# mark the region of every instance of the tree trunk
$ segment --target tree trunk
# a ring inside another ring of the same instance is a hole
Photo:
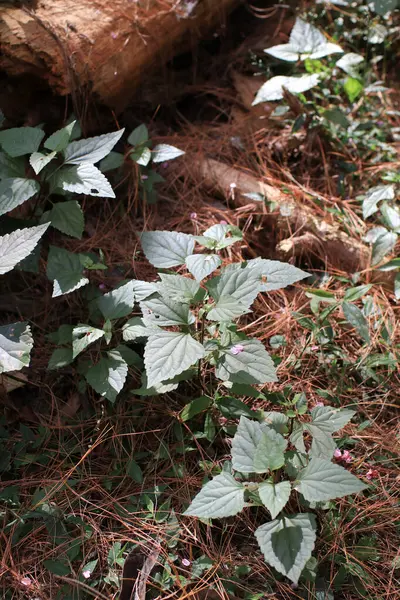
[[[239,4],[241,0],[116,0],[112,2],[87,0],[39,0],[34,9],[5,4],[0,7],[0,67],[10,75],[31,74],[45,80],[56,93],[63,95],[76,92],[81,88],[88,88],[98,95],[101,101],[118,111],[123,109],[133,96],[140,81],[152,68],[162,65],[176,54],[188,48],[193,40],[197,39],[212,27],[223,23],[228,12]]]

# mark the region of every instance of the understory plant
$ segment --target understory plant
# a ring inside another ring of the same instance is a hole
[[[251,306],[259,293],[279,289],[307,277],[307,273],[289,264],[260,258],[222,266],[221,251],[242,238],[241,232],[235,227],[225,224],[215,224],[200,236],[168,231],[143,232],[140,237],[143,250],[150,263],[160,270],[158,280],[151,282],[128,280],[113,290],[92,300],[89,306],[93,324],[64,325],[50,338],[63,347],[57,348],[50,359],[49,368],[58,368],[71,363],[93,343],[97,344],[95,353],[102,358],[96,362],[82,358],[77,370],[95,391],[112,401],[123,388],[130,367],[142,370],[140,343],[144,344],[141,394],[164,393],[177,388],[180,381],[200,378],[200,384],[204,390],[215,384],[209,373],[229,387],[235,384],[262,385],[277,380],[275,366],[263,343],[242,333],[235,322],[240,318],[251,313]],[[203,247],[203,252],[195,252],[195,244]],[[172,271],[177,266],[181,272]],[[105,348],[115,340],[110,349]]]
[[[256,529],[255,535],[266,562],[296,584],[312,555],[317,535],[317,518],[312,510],[328,508],[331,500],[359,492],[368,487],[345,468],[332,462],[336,444],[331,434],[345,426],[356,412],[348,409],[336,409],[325,406],[315,406],[309,413],[303,395],[299,395],[293,410],[285,414],[276,411],[265,413],[263,421],[256,421],[242,416],[232,442],[232,461],[224,463],[221,473],[205,484],[184,514],[205,519],[232,517],[241,512],[245,507],[264,506],[272,518]],[[304,512],[293,512],[293,506],[304,506]]]

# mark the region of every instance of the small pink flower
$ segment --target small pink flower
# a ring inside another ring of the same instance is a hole
[[[194,220],[195,219],[197,218],[197,214],[196,212],[192,212],[191,214],[190,212],[190,219]]]
[[[168,168],[169,164],[170,163],[166,161],[162,163],[161,166],[161,167],[165,169]]]
[[[315,405],[315,407],[323,407],[324,405],[324,403],[322,402],[316,402]]]
[[[318,350],[319,346],[318,345],[314,345],[310,347],[310,350],[314,351]]]
[[[28,577],[23,577],[20,581],[21,584],[27,587],[29,587],[32,583],[31,579]]]
[[[188,559],[184,558],[183,560],[182,558],[182,565],[186,567],[188,567],[192,564],[191,563]]]
[[[371,480],[376,478],[380,475],[379,474],[378,470],[374,469],[369,469],[366,475],[366,478],[369,480]]]
[[[334,453],[334,457],[338,459],[340,459],[342,457],[342,453],[341,450],[337,448],[338,449],[335,449]]]
[[[219,419],[220,426],[221,424],[222,426],[226,424],[228,420],[226,417],[221,416]]]
[[[100,283],[102,284],[98,284],[100,285],[98,286],[100,290],[104,290],[106,289],[106,285],[104,283]]]
[[[141,174],[141,180],[143,181],[148,179],[148,175],[143,174],[142,176]]]
[[[117,39],[118,35],[119,34],[115,32],[111,32],[111,35],[112,39],[115,39],[113,40]]]
[[[228,224],[227,221],[223,220],[221,220],[220,223],[222,225],[227,225]]]
[[[345,450],[342,455],[342,460],[346,462],[347,463],[351,463],[353,459],[351,456],[349,451]]]
[[[82,572],[82,574],[85,579],[89,579],[91,575],[91,571],[90,570],[86,570]]]
[[[241,344],[236,344],[231,348],[231,352],[233,355],[237,355],[244,351],[244,346]]]

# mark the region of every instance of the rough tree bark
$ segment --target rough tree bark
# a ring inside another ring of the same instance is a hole
[[[72,93],[79,87],[87,87],[97,94],[101,101],[117,110],[123,109],[132,97],[141,79],[150,69],[163,64],[177,53],[184,50],[209,29],[223,22],[228,12],[242,0],[115,0],[109,3],[105,0],[38,0],[36,2],[14,6],[12,2],[0,5],[0,68],[12,75],[31,74],[47,81],[56,92],[62,95]]]

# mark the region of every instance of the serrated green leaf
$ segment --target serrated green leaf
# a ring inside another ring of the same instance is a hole
[[[260,275],[249,267],[242,267],[242,263],[236,263],[222,270],[221,275],[213,278],[207,282],[206,286],[213,298],[218,302],[221,297],[230,296],[238,300],[244,305],[249,308],[261,290],[261,280]]]
[[[132,280],[135,302],[140,302],[146,299],[158,291],[158,283],[149,282],[138,280]]]
[[[5,152],[0,152],[0,179],[13,178],[25,178],[25,168],[26,166],[25,159],[20,157],[16,158],[9,157]]]
[[[270,428],[274,429],[277,433],[284,434],[288,433],[289,430],[288,427],[289,418],[282,413],[275,411],[264,412],[264,419],[265,423],[269,425]]]
[[[106,357],[101,358],[97,364],[88,369],[85,376],[87,382],[97,393],[113,402],[114,402],[118,394],[122,389],[124,385],[128,371],[128,367],[126,363],[122,358],[121,354],[115,350],[107,353]]]
[[[60,152],[66,148],[68,144],[77,120],[74,120],[63,128],[57,131],[50,135],[44,143],[44,147],[52,151]]]
[[[306,454],[306,449],[304,441],[304,431],[303,424],[295,420],[293,422],[293,429],[289,439],[292,445],[300,452]]]
[[[257,473],[265,473],[270,470],[277,470],[283,466],[285,461],[284,452],[287,446],[287,442],[284,437],[272,429],[265,429],[257,445],[253,460],[254,472]]]
[[[116,169],[120,168],[124,163],[124,155],[120,153],[111,151],[100,163],[99,168],[103,173]]]
[[[72,344],[72,337],[73,325],[61,324],[57,331],[51,333],[46,336],[48,340],[57,345]]]
[[[145,143],[149,140],[149,133],[145,124],[141,124],[132,131],[128,138],[127,142],[133,146],[141,145]]]
[[[229,322],[241,316],[250,312],[248,308],[238,300],[230,296],[222,296],[214,306],[207,314],[207,319],[209,320],[223,322]]]
[[[306,468],[299,473],[295,489],[301,493],[307,501],[311,502],[326,501],[356,493],[366,489],[366,485],[351,473],[341,466],[324,459],[318,458],[312,458]]]
[[[262,384],[277,381],[275,366],[271,358],[262,343],[256,339],[245,339],[240,342],[240,346],[244,349],[239,353],[234,353],[234,346],[223,350],[216,363],[216,375],[220,380],[248,384]]]
[[[310,274],[288,263],[266,259],[257,258],[247,262],[248,267],[256,272],[261,279],[261,290],[264,292],[271,291],[284,288],[310,276]]]
[[[391,184],[389,185],[379,185],[369,189],[366,194],[362,202],[363,218],[366,219],[373,214],[378,211],[378,204],[383,200],[393,200],[395,196],[395,186]]]
[[[27,200],[36,194],[40,191],[40,186],[38,182],[34,180],[22,178],[7,178],[0,181],[0,216],[10,211],[24,203]]]
[[[185,422],[197,415],[207,410],[212,403],[212,398],[206,396],[202,396],[193,400],[186,405],[181,412],[180,415],[181,421]]]
[[[345,91],[348,98],[351,103],[361,94],[364,89],[363,83],[358,79],[352,77],[348,77],[345,81],[343,86]]]
[[[20,322],[7,325],[0,326],[0,374],[20,370],[24,367],[29,365],[30,361],[30,353],[33,346],[33,339],[31,334],[31,330],[28,324],[24,322]]]
[[[309,453],[310,458],[320,458],[328,460],[332,459],[336,447],[336,443],[330,434],[322,433],[317,429],[310,424],[307,428],[313,436],[311,447]]]
[[[374,266],[380,263],[385,257],[389,253],[393,250],[397,242],[398,237],[396,233],[386,231],[377,237],[376,241],[373,243],[372,252],[372,257],[371,264]]]
[[[89,283],[89,280],[83,276],[83,267],[80,260],[79,255],[73,253],[61,248],[50,246],[47,264],[47,277],[54,282],[53,289],[53,297],[57,297],[71,292]]]
[[[81,164],[81,165],[64,168],[57,172],[53,184],[55,188],[60,188],[67,191],[79,194],[91,195],[91,196],[115,198],[115,194],[109,182],[100,170],[92,164]]]
[[[8,272],[24,259],[31,254],[38,242],[45,232],[50,223],[46,223],[35,227],[20,229],[0,237],[0,275]]]
[[[127,363],[128,366],[133,366],[141,369],[143,366],[143,361],[139,354],[124,344],[120,344],[114,349],[121,354],[123,360]]]
[[[114,147],[124,133],[124,129],[107,134],[72,142],[67,146],[64,152],[64,163],[67,164],[81,165],[85,163],[92,165],[98,162],[106,156]]]
[[[30,164],[34,171],[36,175],[40,173],[44,167],[52,161],[56,157],[56,152],[52,152],[48,154],[46,154],[39,152],[35,152],[31,154],[29,160]]]
[[[397,206],[393,207],[385,202],[381,207],[381,213],[384,219],[386,225],[392,230],[397,233],[400,233],[400,212]]]
[[[259,423],[258,421],[254,421],[242,416],[240,419],[238,427],[232,442],[232,466],[234,470],[244,473],[255,473],[254,462],[254,456],[263,433],[264,433],[269,426],[265,423]]]
[[[194,254],[186,258],[186,265],[190,273],[194,276],[197,281],[201,281],[213,272],[220,266],[222,262],[219,256],[212,254]]]
[[[161,294],[161,295],[174,301],[183,302],[189,304],[193,301],[200,288],[199,284],[192,279],[178,275],[164,274],[160,273],[161,283],[158,284],[157,289]]]
[[[80,204],[76,201],[67,201],[55,204],[50,212],[51,225],[63,233],[79,239],[82,238],[84,227],[84,216]]]
[[[216,403],[217,407],[220,411],[224,417],[232,419],[244,416],[252,419],[257,416],[257,412],[255,412],[248,406],[243,402],[237,398],[233,397],[224,397],[218,399]]]
[[[47,368],[50,370],[61,368],[70,364],[73,362],[73,357],[72,348],[59,348],[54,350],[50,358]]]
[[[7,154],[12,157],[17,157],[32,153],[37,151],[42,140],[45,134],[41,129],[32,127],[23,127],[21,128],[13,128],[0,131],[0,145]]]
[[[205,355],[205,351],[203,346],[188,334],[164,331],[155,334],[151,334],[148,339],[145,349],[144,358],[147,377],[149,387],[168,380],[185,371]]]
[[[184,303],[171,300],[161,296],[155,296],[141,302],[140,303],[140,307],[142,311],[144,323],[147,325],[169,326],[180,325],[187,325],[194,322],[194,318],[189,309],[189,305]]]
[[[205,247],[220,250],[229,246],[239,241],[243,238],[241,231],[238,228],[228,224],[215,224],[205,231],[202,236],[195,236],[196,241]],[[232,234],[231,236],[227,237],[228,234]]]
[[[289,499],[291,492],[291,485],[289,481],[283,481],[276,484],[264,482],[259,485],[258,492],[261,500],[264,505],[270,512],[272,519],[275,519],[276,517],[286,505]]]
[[[97,305],[105,319],[118,319],[127,316],[132,312],[135,300],[133,286],[133,281],[128,281],[128,282],[97,299]]]
[[[133,161],[142,166],[146,167],[149,163],[151,160],[151,152],[149,148],[145,146],[139,146],[141,147],[137,147],[134,151],[130,153],[130,157]]]
[[[256,530],[255,534],[260,547],[264,555],[266,562],[272,566],[278,571],[289,578],[296,585],[303,569],[310,558],[315,545],[316,535],[316,526],[315,515],[307,513],[287,517],[283,517],[263,525]]]
[[[343,312],[347,321],[353,326],[361,337],[368,343],[370,342],[369,328],[368,323],[365,317],[360,309],[355,305],[347,302],[343,302],[342,306]]]
[[[104,330],[93,327],[89,325],[79,325],[76,327],[74,327],[72,334],[72,339],[73,357],[74,359],[84,350],[91,344],[104,336]]]
[[[238,514],[244,507],[244,486],[233,478],[229,473],[224,472],[215,477],[203,487],[201,491],[196,495],[188,509],[185,511],[184,515],[189,516],[196,516],[202,518],[218,518],[232,516]]]
[[[173,146],[166,144],[159,144],[154,147],[152,154],[152,159],[153,163],[157,163],[164,162],[176,159],[176,158],[185,154],[185,152]]]
[[[150,232],[143,232],[140,237],[143,251],[149,262],[158,268],[170,268],[184,264],[186,258],[193,253],[194,245],[194,240],[192,236],[180,232],[162,231],[152,231]]]
[[[393,270],[400,269],[400,258],[396,258],[388,262],[380,267],[379,268],[380,271],[384,271],[384,272]]]
[[[343,428],[353,417],[356,413],[356,411],[349,409],[339,409],[323,406],[316,406],[311,410],[312,424],[323,432],[329,433],[333,433]]]
[[[154,329],[161,331],[158,327],[146,326],[142,318],[138,317],[133,318],[128,320],[126,324],[122,327],[123,337],[124,341],[134,341],[139,338],[145,338],[149,336],[152,332],[155,333]]]

